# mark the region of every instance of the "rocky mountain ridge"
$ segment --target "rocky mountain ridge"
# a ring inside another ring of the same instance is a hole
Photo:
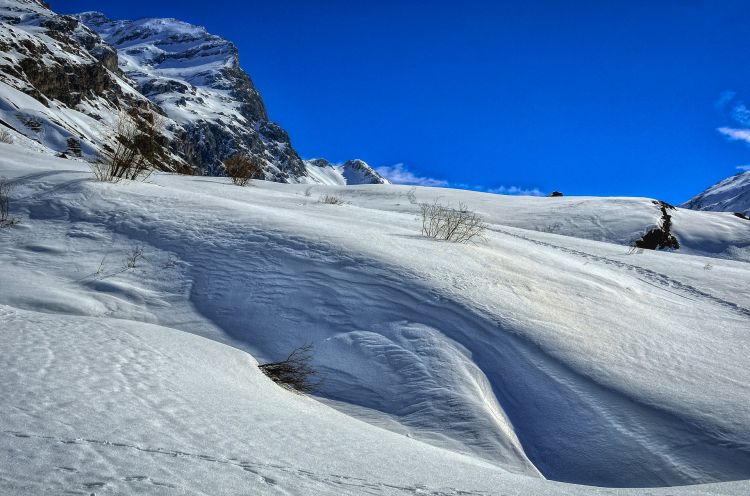
[[[719,211],[735,212],[750,215],[750,171],[745,171],[725,179],[707,189],[681,205],[682,207],[696,210]]]

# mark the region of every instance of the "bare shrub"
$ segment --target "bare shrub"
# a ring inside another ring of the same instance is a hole
[[[416,187],[413,187],[407,192],[406,196],[409,202],[414,205],[418,203],[417,201],[416,194]]]
[[[282,361],[263,364],[259,366],[260,370],[272,380],[283,387],[302,393],[310,393],[316,391],[321,386],[322,381],[319,377],[318,372],[312,367],[312,361],[314,348],[312,344],[306,344],[292,351],[286,359]]]
[[[123,179],[135,180],[147,178],[155,168],[161,145],[164,138],[162,134],[164,119],[156,113],[133,108],[127,112],[121,112],[118,117],[114,136],[115,148],[108,147],[100,158],[90,166],[97,181],[117,182]]]
[[[256,160],[248,156],[240,154],[236,154],[224,160],[223,164],[227,175],[231,179],[234,185],[245,186],[250,180],[261,176],[263,170],[261,164]]]
[[[126,269],[132,269],[137,267],[138,263],[141,259],[145,259],[143,246],[137,245],[127,254],[126,261]]]
[[[629,249],[627,253],[629,255],[637,255],[642,254],[644,253],[644,249],[638,246],[634,243],[632,243],[629,248]]]
[[[138,268],[140,261],[145,260],[144,249],[142,245],[135,245],[126,255],[124,267],[118,269],[110,272],[106,270],[106,261],[107,255],[103,256],[95,272],[84,277],[79,280],[94,279],[99,279],[99,280],[113,277],[131,270]]]
[[[422,235],[428,237],[459,243],[467,243],[481,239],[487,227],[480,215],[467,209],[466,204],[460,203],[457,209],[440,204],[437,200],[432,203],[419,203],[422,222]]]
[[[538,231],[546,233],[559,233],[563,226],[562,223],[557,222],[557,223],[550,224],[537,229]]]
[[[7,130],[3,128],[1,129],[0,130],[0,142],[8,144],[12,144],[14,142],[12,134]]]
[[[0,228],[5,227],[10,227],[18,223],[18,220],[10,216],[10,196],[15,186],[14,184],[5,178],[0,177]]]
[[[325,195],[319,198],[319,203],[335,205],[342,205],[346,203],[345,200],[340,197],[338,197],[334,195]]]

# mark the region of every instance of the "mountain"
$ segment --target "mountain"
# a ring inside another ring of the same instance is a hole
[[[278,125],[270,121],[263,101],[249,76],[240,68],[237,48],[230,42],[207,32],[204,28],[173,19],[110,20],[101,13],[90,12],[76,16],[80,21],[95,31],[108,43],[117,48],[120,69],[135,81],[140,92],[160,107],[179,127],[175,137],[179,148],[186,160],[205,173],[213,175],[221,172],[221,161],[234,153],[243,153],[261,160],[265,165],[266,179],[288,182],[305,174],[304,164],[292,146],[288,134]]]
[[[308,165],[297,154],[286,131],[269,119],[264,103],[248,74],[240,67],[238,50],[234,44],[218,36],[208,33],[205,28],[173,19],[110,20],[98,11],[76,15],[81,22],[95,31],[108,43],[116,48],[119,56],[119,68],[136,82],[141,93],[157,105],[182,128],[177,136],[178,146],[186,160],[205,172],[214,175],[222,171],[221,161],[228,156],[238,152],[256,157],[265,164],[266,179],[280,182],[317,181],[319,169],[310,174]],[[386,182],[381,176],[361,160],[351,160],[339,168],[325,171],[323,175],[339,180],[342,173],[344,184],[369,184]],[[318,168],[321,163],[313,161]]]
[[[93,160],[115,147],[115,132],[122,115],[159,115],[160,126],[158,164],[163,170],[211,175],[223,175],[222,161],[236,152],[251,156],[263,163],[264,179],[280,182],[319,182],[317,178],[344,184],[383,183],[384,179],[362,161],[349,161],[341,167],[315,168],[312,174],[292,146],[288,133],[269,118],[264,102],[248,74],[240,67],[238,50],[231,42],[207,32],[205,28],[172,19],[110,20],[101,13],[90,12],[72,16],[56,15],[42,0],[0,0],[0,124],[12,130],[16,139],[35,149]]]
[[[698,210],[736,212],[750,215],[750,171],[746,171],[735,175],[723,180],[707,189],[689,200],[682,205],[683,207]]]
[[[390,184],[388,180],[383,177],[368,164],[362,160],[358,159],[349,160],[340,165],[331,164],[327,159],[318,158],[304,161],[309,177],[313,178],[314,182],[331,185],[351,185],[374,184]]]

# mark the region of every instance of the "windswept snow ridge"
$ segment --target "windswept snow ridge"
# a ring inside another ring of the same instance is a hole
[[[678,252],[633,251],[630,242],[660,222],[661,211],[648,199],[520,198],[461,191],[387,185],[333,186],[255,182],[243,189],[224,180],[158,174],[150,183],[93,183],[85,167],[0,144],[0,173],[14,180],[13,214],[23,220],[18,228],[0,231],[0,325],[3,332],[0,383],[5,399],[0,404],[0,487],[4,493],[76,490],[110,493],[161,492],[343,494],[644,494],[643,490],[605,489],[552,482],[543,478],[599,486],[701,485],[647,490],[651,494],[745,494],[750,488],[750,420],[748,416],[750,324],[746,221],[724,213],[672,210],[672,230],[682,244]],[[417,203],[436,199],[449,203],[461,201],[484,216],[490,228],[485,243],[461,246],[420,237]],[[315,344],[315,365],[326,377],[318,402],[277,388],[254,367],[254,362],[278,360],[303,343]],[[125,269],[126,256],[140,245],[146,258]],[[343,197],[345,205],[326,205],[317,201],[327,193]]]

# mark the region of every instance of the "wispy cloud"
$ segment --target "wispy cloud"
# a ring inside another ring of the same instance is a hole
[[[537,188],[533,188],[529,189],[516,186],[501,186],[485,190],[490,193],[509,195],[539,196],[544,196],[544,193]]]
[[[743,141],[750,144],[750,129],[735,128],[729,127],[721,127],[716,129],[722,134],[731,140],[738,141]]]
[[[376,171],[394,184],[415,185],[419,186],[440,187],[478,191],[497,194],[514,195],[519,195],[542,196],[545,194],[537,188],[523,188],[516,186],[501,186],[490,188],[462,183],[452,183],[448,181],[440,179],[418,175],[408,170],[404,163],[398,163],[391,166],[384,166],[376,168]]]
[[[408,170],[403,163],[398,163],[392,166],[387,166],[377,167],[376,171],[391,182],[397,184],[413,185],[439,187],[448,187],[450,186],[448,181],[417,175]]]
[[[724,90],[720,95],[716,102],[714,103],[714,107],[718,110],[723,112],[727,107],[734,99],[736,95],[736,91]]]
[[[719,97],[713,106],[736,125],[719,127],[717,131],[729,139],[735,141],[742,141],[750,144],[750,108],[741,100],[737,98],[736,92],[729,90],[725,90]]]
[[[730,112],[731,118],[737,123],[744,127],[750,126],[750,109],[746,106],[744,102],[740,101],[733,105]]]
[[[737,126],[724,126],[717,128],[717,131],[731,141],[740,141],[750,145],[750,109],[743,101],[738,99],[735,91],[728,90],[721,93],[714,105],[714,107],[732,121]],[[750,165],[744,165],[736,166],[736,170],[746,171],[750,171]]]

